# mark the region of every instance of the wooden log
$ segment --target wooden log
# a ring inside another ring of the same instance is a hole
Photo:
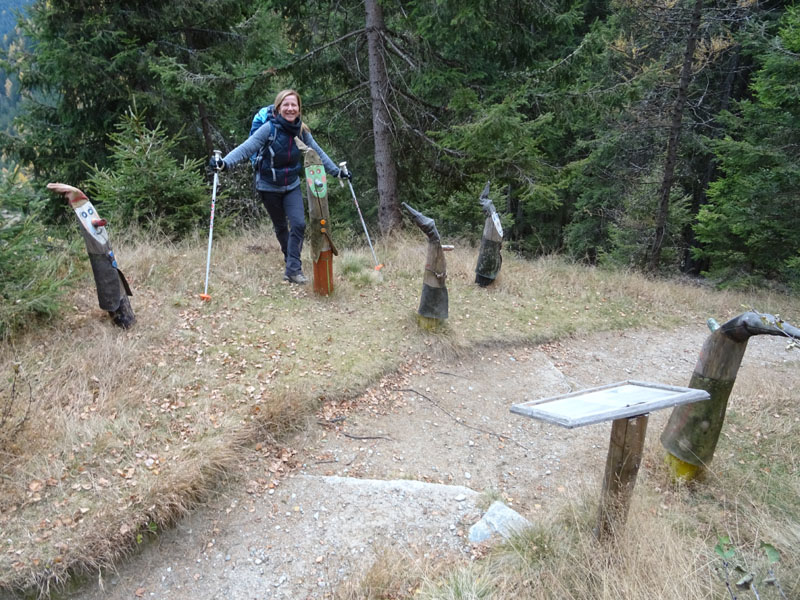
[[[648,414],[635,417],[618,419],[613,421],[600,501],[598,523],[594,534],[600,539],[611,537],[623,526],[626,521],[632,495],[641,462],[648,419]]]

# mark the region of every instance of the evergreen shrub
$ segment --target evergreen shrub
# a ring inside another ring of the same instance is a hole
[[[93,168],[88,184],[88,194],[102,216],[119,227],[134,223],[146,229],[154,229],[174,239],[183,237],[200,227],[208,225],[211,194],[203,177],[203,159],[189,159],[184,156],[181,163],[175,155],[180,139],[167,134],[160,124],[153,129],[147,126],[143,116],[132,109],[122,117],[116,127],[117,131],[109,135],[112,144],[110,168]]]
[[[66,245],[54,237],[44,225],[40,217],[45,201],[36,195],[31,186],[20,177],[18,172],[0,175],[0,338],[7,339],[34,322],[53,317],[60,308],[72,277],[71,259]]]

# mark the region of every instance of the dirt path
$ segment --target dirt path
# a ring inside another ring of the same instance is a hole
[[[628,379],[686,385],[708,330],[696,326],[668,332],[642,331],[604,334],[537,347],[481,352],[460,361],[417,362],[369,391],[352,406],[325,406],[315,424],[296,441],[298,467],[276,480],[270,466],[255,458],[248,463],[246,477],[155,541],[113,573],[67,597],[77,599],[168,598],[182,600],[226,598],[329,598],[344,581],[356,579],[383,548],[429,556],[468,556],[473,550],[466,538],[467,528],[481,516],[479,507],[487,497],[500,498],[529,519],[543,518],[579,489],[600,485],[607,447],[610,423],[570,430],[542,424],[509,413],[511,404]],[[787,362],[800,366],[800,352],[785,353],[783,340],[761,336],[750,341],[739,378],[748,377],[748,371]],[[669,411],[651,416],[647,444],[655,445]]]

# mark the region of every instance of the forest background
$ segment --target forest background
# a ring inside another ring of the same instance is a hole
[[[501,214],[507,248],[526,257],[558,252],[591,264],[638,269],[654,274],[703,276],[719,286],[765,286],[800,291],[800,160],[800,11],[794,2],[684,0],[624,1],[531,0],[341,1],[176,0],[171,2],[15,1],[1,11],[4,92],[0,109],[2,173],[0,200],[0,329],[6,338],[36,315],[54,315],[71,274],[69,253],[78,258],[75,236],[62,228],[69,218],[64,202],[43,189],[48,181],[64,181],[83,188],[113,225],[138,223],[174,240],[207,229],[211,178],[205,167],[213,148],[227,152],[246,138],[253,115],[286,86],[301,91],[306,121],[333,160],[348,162],[368,225],[388,237],[402,227],[401,201],[434,218],[444,236],[476,240],[483,218],[476,198],[488,179]],[[254,197],[249,167],[225,175],[218,231],[263,217]],[[361,229],[352,199],[343,193],[330,198],[337,228]]]

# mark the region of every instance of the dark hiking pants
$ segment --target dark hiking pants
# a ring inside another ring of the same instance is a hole
[[[305,226],[305,220],[303,200],[300,185],[298,187],[286,192],[273,192],[261,191],[260,195],[263,203],[272,221],[275,233],[285,258],[285,275],[290,276],[303,272],[300,258],[304,236]]]

